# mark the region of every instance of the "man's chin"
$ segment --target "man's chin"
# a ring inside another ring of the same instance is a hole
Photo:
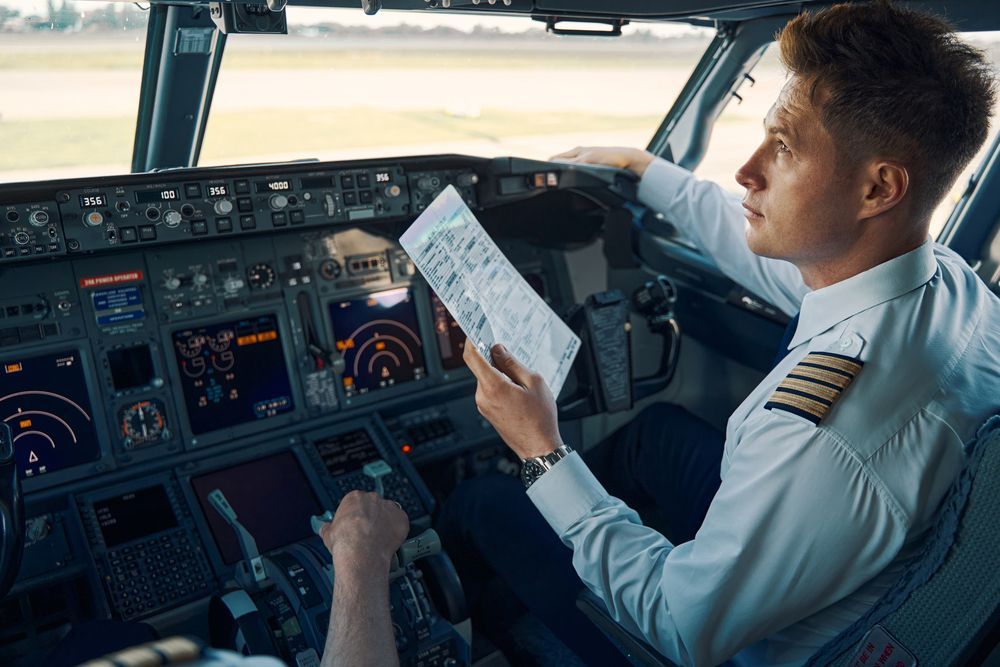
[[[768,252],[770,245],[765,236],[760,229],[749,225],[746,228],[746,239],[749,250],[758,256],[769,257],[773,256]]]

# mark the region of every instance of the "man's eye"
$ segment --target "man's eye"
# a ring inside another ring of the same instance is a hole
[[[778,139],[776,142],[777,148],[778,153],[787,153],[791,151],[784,142]]]

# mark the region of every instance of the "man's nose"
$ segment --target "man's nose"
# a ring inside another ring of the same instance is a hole
[[[735,178],[739,185],[748,190],[759,190],[764,188],[764,177],[757,163],[757,153],[755,153],[735,172]]]

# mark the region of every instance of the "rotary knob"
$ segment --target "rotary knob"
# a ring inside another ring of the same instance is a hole
[[[13,239],[17,245],[27,245],[31,240],[30,235],[26,232],[22,231],[18,231],[13,235]]]
[[[50,220],[49,214],[43,210],[34,210],[29,216],[29,223],[34,226],[39,227],[47,225]]]
[[[182,221],[182,215],[177,211],[170,209],[165,212],[163,216],[164,224],[168,227],[173,228],[178,226]]]
[[[221,215],[226,215],[232,212],[233,208],[233,204],[230,200],[226,199],[220,199],[214,203],[213,208],[216,214]]]
[[[207,275],[203,273],[195,273],[192,278],[192,282],[195,288],[203,288],[207,284],[209,279]]]
[[[164,281],[164,287],[168,290],[172,291],[179,288],[181,284],[181,280],[176,276],[168,276]]]
[[[269,202],[270,207],[274,210],[282,210],[288,206],[288,199],[285,195],[279,194],[270,195]]]
[[[86,225],[92,227],[100,226],[104,221],[104,217],[102,213],[96,210],[88,212],[84,215],[83,220]]]
[[[398,197],[401,193],[401,187],[397,184],[390,184],[384,190],[386,197],[390,198],[394,198]]]

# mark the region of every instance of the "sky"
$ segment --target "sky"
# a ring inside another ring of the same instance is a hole
[[[290,6],[287,11],[290,25],[307,25],[323,22],[339,23],[345,25],[364,25],[374,27],[387,27],[405,23],[425,28],[444,26],[470,32],[477,24],[497,28],[506,32],[521,32],[531,30],[543,31],[545,26],[526,17],[482,16],[455,15],[442,12],[394,11],[383,10],[374,16],[368,16],[363,13],[358,2],[358,9],[327,9]],[[19,9],[23,15],[47,15],[47,0],[0,0],[0,5]],[[691,27],[684,26],[645,23],[632,25],[666,37],[692,33]],[[102,0],[76,0],[75,6],[83,12],[89,7],[102,8],[109,3]]]

